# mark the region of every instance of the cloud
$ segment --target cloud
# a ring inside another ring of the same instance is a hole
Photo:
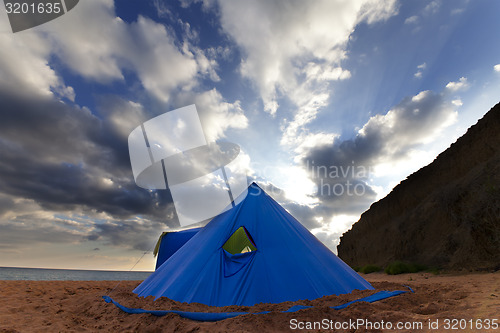
[[[425,62],[423,63],[422,64],[417,66],[417,71],[414,75],[414,77],[418,78],[418,79],[422,78],[423,74],[423,70],[425,70],[427,66],[427,65]]]
[[[240,100],[232,103],[226,101],[220,93],[215,88],[208,91],[200,92],[187,91],[179,93],[175,98],[174,104],[180,107],[186,105],[195,104],[197,108],[206,138],[210,143],[225,136],[224,132],[230,128],[241,129],[248,127],[248,120],[241,106]]]
[[[240,69],[242,76],[248,78],[255,83],[264,104],[264,109],[272,115],[276,113],[279,106],[279,100],[285,96],[297,107],[297,114],[289,123],[285,124],[285,142],[289,142],[296,131],[315,118],[319,109],[327,105],[330,93],[328,82],[348,78],[351,74],[346,70],[341,68],[340,63],[346,56],[344,49],[350,35],[356,25],[360,22],[372,23],[386,19],[397,12],[395,1],[354,1],[346,2],[319,0],[312,3],[281,1],[274,2],[262,1],[223,1],[219,3],[221,22],[223,29],[236,43],[241,48],[243,56]]]
[[[14,200],[10,196],[0,193],[0,218],[4,217],[10,210],[14,203]]]
[[[153,0],[153,4],[156,10],[156,12],[159,17],[166,18],[174,18],[174,15],[167,5],[168,4],[163,1],[157,0]]]
[[[151,250],[156,243],[157,238],[161,233],[165,226],[161,223],[139,218],[138,218],[124,220],[110,219],[103,223],[95,224],[91,233],[87,235],[87,239],[101,242],[105,245],[109,245],[121,247],[125,245],[137,250],[146,251]]]
[[[153,116],[139,103],[125,99],[115,95],[101,95],[96,97],[98,108],[98,114],[104,118],[109,124],[109,130],[124,140],[126,140],[133,129],[134,129]]]
[[[404,23],[407,24],[415,24],[419,21],[419,17],[415,15],[408,17],[405,21]]]
[[[52,220],[42,220],[37,216],[30,216],[18,220],[10,221],[7,223],[0,223],[0,242],[13,248],[19,248],[27,245],[32,246],[39,244],[62,243],[77,243],[83,239],[78,231],[74,231],[58,227]]]
[[[371,24],[381,21],[385,21],[391,17],[397,14],[398,10],[397,1],[393,0],[369,0],[362,3],[360,11],[358,17],[358,22],[365,22]]]
[[[61,78],[57,74],[48,64],[48,59],[51,52],[51,47],[47,44],[43,38],[36,34],[28,33],[17,34],[7,33],[0,33],[0,57],[2,60],[0,63],[0,89],[8,89],[11,91],[22,91],[28,94],[39,96],[51,96],[55,93],[74,101],[75,94],[73,88],[66,86]]]
[[[43,25],[36,29],[36,35],[47,48],[44,52],[45,64],[50,55],[54,55],[61,62],[75,73],[87,79],[101,83],[124,82],[124,72],[131,71],[136,74],[145,90],[163,103],[169,102],[171,94],[182,89],[190,89],[198,85],[200,77],[207,76],[214,81],[220,80],[217,73],[218,64],[214,58],[210,58],[201,50],[188,41],[196,34],[190,30],[189,25],[180,21],[176,22],[184,28],[183,40],[178,41],[172,28],[167,28],[162,24],[140,15],[135,22],[128,23],[116,16],[114,2],[110,0],[96,0],[83,2],[73,10],[70,15],[65,15],[49,25]]]
[[[217,75],[218,64],[214,57],[208,58],[204,50],[197,47],[192,46],[195,57],[198,64],[200,73],[207,76],[214,82],[218,82],[221,80],[218,74]],[[209,49],[208,55],[213,55],[212,49]]]
[[[369,151],[376,152],[379,157],[376,158],[380,160],[380,153],[385,158],[394,158],[400,156],[404,157],[404,152],[416,144],[421,144],[430,142],[440,130],[455,121],[456,117],[456,113],[454,109],[447,100],[444,94],[437,94],[430,91],[423,91],[414,96],[406,98],[393,108],[385,115],[378,115],[371,117],[368,121],[358,133],[359,143],[363,142],[372,148],[381,148]]]
[[[340,238],[344,231],[350,228],[360,217],[356,215],[350,215],[340,214],[342,215],[337,215],[332,218],[322,219],[322,227],[312,230],[316,237],[319,239],[334,252],[336,253],[338,243],[340,242]]]
[[[124,218],[140,214],[163,220],[172,215],[171,199],[168,193],[153,193],[139,188],[134,184],[131,172],[126,138],[113,132],[113,125],[93,115],[88,109],[69,106],[52,99],[31,97],[23,95],[17,96],[0,91],[0,109],[17,111],[4,113],[0,125],[0,186],[1,192],[16,197],[34,200],[44,209],[59,211],[70,211],[76,209],[88,212],[105,212],[111,215]]]
[[[465,10],[465,8],[455,8],[457,9],[453,9],[450,14],[453,15],[457,15],[462,14]]]
[[[21,34],[4,34],[0,36],[2,64],[0,64],[0,87],[9,87],[13,90],[21,90],[43,96],[57,95],[74,101],[75,93],[72,87],[65,85],[61,77],[54,69],[61,65],[86,79],[103,84],[110,84],[114,82],[124,82],[124,72],[131,72],[136,74],[143,88],[152,96],[164,103],[169,102],[172,93],[198,86],[200,78],[207,77],[214,81],[220,80],[217,73],[218,65],[216,58],[219,54],[213,50],[204,51],[190,43],[189,39],[194,33],[181,20],[177,23],[186,27],[184,41],[178,42],[172,29],[143,16],[139,16],[136,22],[128,23],[116,16],[113,0],[96,0],[82,2],[69,13],[48,24],[43,25]]]
[[[429,2],[423,9],[419,15],[413,15],[406,18],[404,22],[405,25],[414,26],[413,33],[418,33],[421,29],[421,25],[417,25],[423,18],[425,21],[425,18],[435,14],[438,12],[441,6],[441,1],[437,0],[436,0]]]
[[[428,4],[426,6],[423,11],[424,13],[429,15],[436,14],[439,10],[441,6],[441,1],[437,0],[433,0],[435,1],[432,1]]]
[[[55,212],[44,209],[35,201],[31,199],[25,199],[11,196],[11,204],[0,219],[0,243],[8,246],[12,249],[26,249],[26,247],[59,243],[74,244],[81,242],[90,231],[92,227],[87,223],[75,223],[74,221],[65,219]],[[1,194],[0,197],[6,197],[6,194]]]
[[[415,151],[425,144],[432,142],[441,132],[445,128],[453,123],[456,119],[457,100],[450,101],[446,90],[439,94],[428,91],[423,91],[414,96],[405,98],[384,115],[379,114],[371,117],[359,131],[354,139],[339,141],[335,140],[330,144],[323,144],[311,148],[301,161],[302,167],[308,171],[310,179],[317,185],[317,191],[316,196],[319,200],[319,206],[324,212],[318,215],[324,216],[344,214],[351,215],[359,214],[371,204],[377,196],[375,188],[371,186],[371,178],[380,171],[380,167],[391,168],[412,158]]]
[[[46,33],[49,44],[60,60],[74,72],[86,78],[103,83],[108,83],[114,80],[123,80],[124,77],[121,68],[120,60],[118,56],[124,44],[128,44],[127,29],[127,24],[114,15],[114,1],[107,0],[85,1],[75,7],[70,14],[61,17],[47,25],[43,25],[33,31]]]
[[[98,118],[87,109],[67,105],[51,98],[8,93],[0,90],[0,109],[4,111],[0,125],[0,231],[0,243],[7,244],[14,249],[47,244],[76,244],[88,241],[98,241],[103,244],[147,250],[159,231],[169,226],[178,226],[169,191],[150,192],[137,187],[132,179],[126,138],[118,130],[113,115],[105,119]],[[117,104],[128,105],[124,100],[110,99],[106,105]],[[135,104],[132,109],[140,109]]]
[[[195,85],[195,77],[197,73],[197,64],[192,53],[188,50],[184,50],[180,51],[174,44],[173,38],[168,34],[164,26],[144,17],[140,16],[137,22],[133,23],[131,26],[130,32],[133,37],[126,50],[119,52],[123,55],[127,55],[128,60],[133,64],[133,67],[137,72],[144,87],[155,96],[164,102],[169,100],[171,92],[183,86],[191,86]],[[141,50],[149,50],[145,53]]]
[[[449,82],[446,86],[447,89],[452,92],[455,92],[466,89],[469,87],[469,84],[466,77],[462,77],[458,80],[460,81],[453,82]]]
[[[47,247],[51,244],[67,245],[71,244],[75,246],[89,241],[98,242],[104,245],[125,248],[129,248],[144,251],[150,249],[158,234],[166,226],[161,222],[137,217],[129,219],[114,219],[105,214],[88,212],[84,214],[78,208],[71,212],[52,211],[41,206],[32,199],[17,199],[9,208],[8,214],[0,220],[0,242],[13,250],[41,246]]]

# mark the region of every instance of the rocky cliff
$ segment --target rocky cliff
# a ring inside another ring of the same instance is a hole
[[[351,266],[363,266],[369,264],[375,264],[383,267],[390,262],[397,260],[406,261],[430,266],[456,270],[500,269],[500,102],[492,109],[460,138],[430,164],[411,175],[394,188],[391,193],[370,207],[353,227],[342,236],[338,249],[338,255]]]

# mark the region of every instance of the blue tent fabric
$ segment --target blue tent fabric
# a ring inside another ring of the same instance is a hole
[[[158,298],[163,296],[179,302],[196,302],[213,306],[242,305],[251,306],[258,303],[276,303],[318,298],[328,295],[336,295],[349,293],[355,289],[362,290],[374,288],[333,253],[283,208],[255,184],[251,184],[245,198],[233,208],[217,216],[199,231],[133,291],[141,297],[152,296]],[[222,247],[226,241],[239,227],[244,227],[256,245],[257,250],[248,255],[227,255]]]
[[[161,237],[160,244],[157,256],[156,267],[155,269],[157,269],[169,258],[200,230],[200,228],[195,228],[174,232],[170,232],[164,233]]]
[[[108,296],[103,296],[103,299],[108,303],[112,303],[124,312],[131,314],[140,314],[147,313],[159,316],[163,316],[172,313],[177,314],[184,318],[199,321],[212,321],[212,322],[231,318],[242,315],[249,314],[251,312],[222,312],[218,313],[212,312],[192,312],[173,310],[147,310],[135,308],[129,308],[120,304]],[[356,302],[367,302],[371,303],[408,292],[409,291],[397,290],[395,291],[381,291],[369,296],[336,306],[329,307],[336,310],[343,309]],[[282,313],[290,313],[305,309],[313,308],[313,306],[296,305],[291,307]],[[260,314],[266,314],[271,311],[262,311],[264,312],[251,313],[255,315]],[[413,291],[410,287],[410,291],[413,292]]]
[[[177,314],[184,318],[199,321],[217,321],[235,317],[240,315],[247,314],[247,312],[227,312],[215,313],[197,312],[193,312],[173,310],[146,310],[138,308],[129,308],[122,305],[114,300],[108,296],[102,296],[106,303],[112,303],[116,306],[121,310],[127,313],[132,314],[142,314],[146,313],[151,314],[157,316],[163,316],[172,313]]]
[[[236,254],[232,254],[222,249],[221,254],[223,256],[221,259],[224,263],[224,277],[228,277],[232,276],[236,274],[253,260],[256,252],[255,251],[251,252]]]

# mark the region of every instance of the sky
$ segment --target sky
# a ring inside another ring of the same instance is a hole
[[[84,0],[60,18],[28,30],[12,33],[5,9],[0,6],[0,266],[124,270],[153,270],[155,260],[150,252],[161,232],[180,228],[169,190],[145,190],[134,183],[126,137],[143,122],[171,110],[195,103],[208,141],[225,141],[239,144],[249,180],[257,183],[334,252],[340,236],[376,201],[387,195],[396,184],[432,161],[499,101],[500,71],[500,2],[495,0],[349,0],[273,1],[161,0]]]

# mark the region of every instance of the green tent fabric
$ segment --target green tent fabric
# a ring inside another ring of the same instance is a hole
[[[223,249],[232,254],[236,254],[246,252],[256,251],[257,250],[252,241],[249,239],[248,234],[244,227],[239,227],[233,234],[226,242],[223,246]]]

